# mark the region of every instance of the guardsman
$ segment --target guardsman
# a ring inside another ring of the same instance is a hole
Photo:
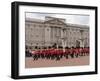
[[[68,59],[68,55],[69,53],[68,46],[65,51],[64,56],[67,60]]]
[[[71,53],[69,55],[72,57],[70,58],[74,58],[73,49],[74,48],[70,48],[69,52]]]

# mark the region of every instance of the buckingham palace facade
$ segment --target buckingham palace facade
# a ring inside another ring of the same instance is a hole
[[[45,20],[34,19],[26,18],[25,21],[25,44],[27,48],[33,49],[37,48],[41,49],[45,47],[47,48],[51,47],[55,45],[57,45],[57,47],[62,47],[60,46],[65,47],[89,47],[89,26],[84,25],[74,24],[66,23],[66,20],[65,19],[52,17],[47,16],[46,15]]]

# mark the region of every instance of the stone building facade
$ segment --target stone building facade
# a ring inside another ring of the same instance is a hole
[[[45,47],[47,47],[45,48],[51,47],[56,44],[57,48],[58,47],[62,46],[63,48],[68,47],[89,47],[89,27],[85,25],[72,24],[66,23],[66,20],[64,19],[52,17],[45,17],[45,20],[33,19],[26,18],[25,21],[25,44],[27,48],[33,49],[37,48],[41,49]]]

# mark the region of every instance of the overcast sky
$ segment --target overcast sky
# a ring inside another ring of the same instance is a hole
[[[75,15],[71,14],[58,14],[44,13],[33,13],[35,12],[29,13],[27,12],[26,14],[26,18],[33,18],[38,19],[45,20],[45,16],[55,17],[58,18],[62,18],[66,19],[66,23],[78,24],[85,25],[89,25],[89,15],[81,15],[75,14],[77,15],[73,14]]]

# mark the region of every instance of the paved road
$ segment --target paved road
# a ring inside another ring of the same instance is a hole
[[[72,58],[68,59],[63,58],[59,61],[52,60],[40,59],[39,59],[35,61],[34,62],[32,57],[26,57],[25,62],[25,66],[26,68],[30,68],[43,67],[54,67],[58,66],[56,67],[61,66],[74,66],[85,65],[89,65],[89,56],[85,56],[77,58],[70,59]]]

